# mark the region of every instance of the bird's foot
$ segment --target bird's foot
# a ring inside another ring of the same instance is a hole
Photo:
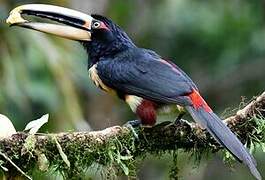
[[[174,124],[177,124],[178,121],[182,119],[182,118],[186,113],[182,111],[183,112],[180,112],[176,119],[175,118]]]
[[[123,125],[126,127],[127,126],[132,126],[134,128],[139,127],[141,125],[141,121],[139,120],[133,120],[129,121]]]
[[[141,121],[139,120],[133,120],[129,121],[122,126],[129,128],[133,134],[136,139],[139,139],[137,132],[136,133],[135,128],[139,127],[141,125]]]
[[[167,121],[168,124],[163,127],[166,128],[167,128],[171,126],[175,126],[179,124],[179,123],[182,118],[186,113],[185,111],[181,111],[177,117],[174,122],[168,123]]]

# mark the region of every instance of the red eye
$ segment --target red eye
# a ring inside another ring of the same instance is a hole
[[[93,21],[92,28],[95,29],[102,29],[109,30],[109,29],[103,22],[95,21],[94,23]]]

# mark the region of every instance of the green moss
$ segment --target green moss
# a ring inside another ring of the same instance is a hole
[[[46,147],[45,154],[50,163],[50,169],[61,172],[65,179],[72,178],[81,178],[86,170],[91,167],[96,163],[103,169],[100,170],[104,171],[103,168],[114,174],[106,175],[110,177],[121,174],[131,175],[135,175],[134,165],[134,161],[133,157],[131,153],[134,148],[134,139],[130,134],[126,137],[117,137],[113,139],[110,139],[103,145],[100,140],[96,140],[92,138],[88,140],[90,143],[85,145],[82,140],[78,141],[74,141],[77,143],[66,142],[62,148],[68,159],[71,165],[69,169],[58,153],[54,153],[55,146],[52,142]],[[93,144],[93,146],[90,145]]]
[[[121,136],[106,138],[96,138],[92,135],[80,135],[70,134],[60,137],[57,142],[59,143],[70,164],[70,168],[60,154],[56,142],[53,135],[49,135],[49,138],[41,139],[36,143],[33,137],[22,134],[18,134],[12,143],[8,145],[4,143],[0,145],[0,150],[6,154],[19,167],[28,174],[32,174],[34,170],[38,169],[43,172],[60,172],[65,179],[84,179],[86,171],[94,172],[99,172],[100,176],[105,179],[115,179],[116,176],[125,175],[132,177],[136,177],[137,168],[137,164],[150,154],[158,158],[168,153],[173,157],[171,170],[169,174],[170,178],[177,178],[179,171],[177,163],[177,157],[180,146],[185,153],[190,153],[195,164],[199,164],[202,157],[207,157],[213,152],[220,150],[221,147],[211,138],[209,134],[206,134],[206,138],[199,139],[198,132],[194,132],[189,126],[183,128],[183,123],[181,130],[174,129],[176,139],[171,137],[172,132],[168,133],[167,131],[171,131],[171,127],[163,132],[160,125],[151,129],[136,129],[140,139],[136,139],[133,133],[121,133]],[[240,124],[238,128],[246,129],[247,135],[247,139],[248,145],[253,149],[260,147],[265,151],[265,123],[264,118],[255,116],[254,118]],[[16,169],[9,164],[1,157],[1,166],[9,168],[9,172],[15,173]],[[234,162],[233,158],[224,155],[226,162]],[[211,143],[205,143],[205,139],[212,141]],[[240,136],[245,138],[241,133]],[[179,128],[177,126],[172,128]],[[213,146],[206,145],[213,144]]]

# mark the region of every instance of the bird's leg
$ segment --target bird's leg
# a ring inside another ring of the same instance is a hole
[[[177,105],[177,107],[180,113],[179,114],[175,120],[174,122],[176,125],[177,121],[181,120],[181,119],[186,113],[185,109],[181,106]]]
[[[132,132],[135,138],[138,139],[139,139],[138,135],[134,128],[136,128],[140,126],[141,125],[141,121],[139,120],[133,120],[129,121],[122,126],[129,128]]]
[[[178,116],[177,117],[174,122],[176,124],[180,119],[181,121],[182,117],[187,113],[185,112],[180,112]]]

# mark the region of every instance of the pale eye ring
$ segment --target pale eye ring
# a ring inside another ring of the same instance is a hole
[[[92,27],[96,29],[100,27],[101,23],[100,25],[100,22],[94,22]]]

